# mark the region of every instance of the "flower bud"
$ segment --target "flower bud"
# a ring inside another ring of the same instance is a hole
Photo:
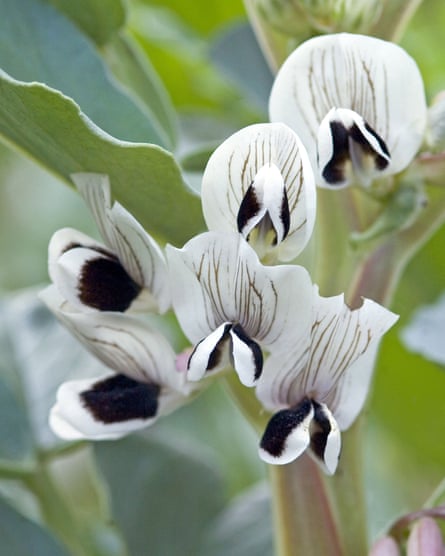
[[[257,0],[257,4],[266,19],[281,32],[294,36],[300,35],[303,28],[308,26],[317,32],[326,33],[331,33],[343,31],[367,33],[381,14],[382,0]]]

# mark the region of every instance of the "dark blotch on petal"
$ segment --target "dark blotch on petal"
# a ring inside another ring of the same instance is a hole
[[[251,351],[254,359],[255,370],[255,374],[254,376],[255,380],[258,380],[262,373],[263,365],[263,356],[262,351],[259,345],[247,335],[241,325],[238,323],[232,326],[232,330],[242,342],[246,344]]]
[[[128,274],[117,259],[111,258],[98,257],[98,258],[87,261],[82,268],[78,289],[79,289],[79,298],[84,304],[102,311],[115,311],[122,312],[126,311],[133,301],[139,294],[142,289]]]
[[[286,189],[284,189],[280,213],[280,218],[283,225],[283,236],[282,241],[286,238],[289,232],[290,226],[290,213],[287,194]]]
[[[314,410],[314,415],[311,427],[311,441],[310,446],[312,451],[317,457],[323,461],[328,437],[331,431],[331,425],[328,418],[326,416],[321,405],[314,401],[312,403]]]
[[[384,169],[388,166],[389,162],[386,158],[375,152],[356,124],[353,124],[349,131],[351,138],[361,146],[364,152],[374,158],[375,167],[380,170]],[[383,152],[389,157],[389,151],[383,139],[365,122],[365,128],[377,141]]]
[[[140,383],[123,375],[119,374],[115,376],[96,383],[91,389],[83,392],[79,395],[84,406],[91,414],[95,420],[107,424],[122,422],[134,419],[148,419],[156,415],[158,408],[158,399],[160,391],[160,386],[155,384]]]
[[[299,426],[311,412],[312,408],[312,401],[305,397],[298,405],[291,409],[282,410],[276,413],[270,420],[267,426],[260,443],[260,447],[276,458],[281,456],[285,448],[286,440],[293,430]]]
[[[241,234],[244,228],[249,220],[258,213],[261,207],[260,206],[252,183],[247,190],[241,203],[240,206],[237,217],[237,222],[238,230]]]
[[[229,338],[229,332],[231,328],[231,324],[229,323],[225,325],[222,335],[220,339],[209,356],[206,368],[206,371],[210,371],[214,369],[218,366],[222,359],[224,349]],[[190,369],[190,362],[199,346],[205,338],[198,343],[193,350],[188,360],[187,368]]]
[[[330,122],[330,126],[333,143],[333,153],[331,159],[325,166],[322,172],[322,175],[326,182],[332,185],[341,184],[345,181],[344,168],[346,161],[350,158],[349,147],[349,132],[341,122],[335,121]]]

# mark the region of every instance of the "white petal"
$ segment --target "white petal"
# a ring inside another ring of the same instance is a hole
[[[310,333],[305,336],[295,334],[295,343],[290,343],[289,348],[273,352],[266,362],[263,373],[257,388],[257,396],[268,409],[276,409],[294,406],[303,396],[309,396],[329,406],[341,431],[348,427],[361,409],[366,397],[372,373],[376,347],[383,334],[395,323],[398,317],[387,309],[370,300],[365,300],[359,309],[351,310],[344,302],[343,295],[326,298],[320,296],[314,286],[313,312],[311,318]]]
[[[263,366],[263,358],[261,350],[258,344],[246,336],[244,332],[238,324],[230,329],[230,335],[232,342],[232,352],[233,366],[239,377],[242,384],[250,388],[255,385],[261,374]]]
[[[91,210],[101,233],[106,243],[119,259],[122,265],[135,282],[149,291],[155,299],[160,312],[164,312],[169,308],[170,300],[165,259],[158,245],[131,214],[118,203],[111,204],[110,184],[107,176],[96,174],[73,174],[72,178]],[[146,294],[140,301],[137,308],[141,310],[153,310],[153,299]]]
[[[191,342],[195,344],[226,322],[239,323],[249,337],[267,347],[287,345],[290,332],[303,321],[308,320],[312,308],[306,303],[312,294],[312,286],[307,271],[301,267],[291,266],[268,267],[261,265],[256,254],[239,234],[209,232],[191,239],[181,251],[168,246],[167,251],[174,308],[181,326]]]
[[[326,114],[334,107],[350,109],[362,116],[387,145],[392,160],[384,173],[391,174],[403,170],[410,162],[421,145],[426,122],[426,106],[423,82],[414,60],[401,48],[394,44],[372,37],[342,33],[343,34],[320,36],[306,41],[291,54],[278,72],[270,97],[270,119],[275,122],[284,122],[297,132],[308,151],[312,164],[317,167],[316,140],[319,127]]]
[[[292,462],[302,454],[310,444],[310,426],[314,412],[311,400],[305,399],[295,408],[287,410],[283,410],[273,416],[268,424],[261,440],[259,451],[260,458],[267,463],[283,465]]]
[[[104,241],[110,248],[112,244],[112,236],[110,232],[111,225],[108,212],[111,208],[111,191],[108,175],[93,173],[76,173],[71,175],[71,178],[93,215],[95,222]]]
[[[197,381],[203,378],[207,372],[211,371],[212,373],[219,370],[229,363],[227,344],[230,340],[229,335],[229,331],[231,327],[231,323],[224,323],[198,343],[190,356],[188,363],[187,378],[192,381]]]
[[[334,474],[338,464],[341,446],[341,435],[337,423],[329,409],[325,404],[319,404],[313,401],[314,409],[314,417],[312,422],[310,451],[314,456],[317,462],[321,463],[326,473],[330,475]]]
[[[231,231],[238,231],[238,215],[241,204],[249,188],[263,167],[275,166],[280,172],[285,185],[290,215],[289,233],[282,244],[278,246],[278,254],[281,260],[289,260],[296,257],[306,244],[311,235],[315,218],[315,193],[313,173],[305,150],[301,142],[294,132],[283,124],[256,124],[243,129],[231,136],[215,150],[208,162],[203,177],[201,193],[205,220],[210,230]],[[269,209],[276,213],[276,201],[266,201]]]
[[[106,365],[110,368],[129,377],[142,382],[147,381],[166,386],[178,392],[186,394],[190,392],[191,388],[186,382],[185,375],[177,371],[175,365],[175,354],[169,343],[161,334],[154,330],[143,320],[123,314],[106,312],[96,312],[87,314],[76,312],[60,295],[54,287],[49,287],[39,294],[41,298],[55,315],[87,349]]]
[[[57,402],[51,410],[49,420],[50,425],[55,434],[64,439],[68,440],[89,439],[100,440],[117,439],[129,433],[149,425],[156,419],[157,415],[149,418],[135,418],[109,423],[104,422],[94,417],[92,412],[88,409],[82,399],[82,393],[91,390],[97,383],[115,378],[115,374],[108,374],[101,377],[67,382],[60,386],[57,393]]]

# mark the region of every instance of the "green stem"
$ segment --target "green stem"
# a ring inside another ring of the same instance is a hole
[[[350,429],[342,434],[342,440],[343,446],[342,453],[336,473],[327,480],[327,484],[332,506],[334,510],[342,540],[345,555],[352,556],[366,556],[368,549],[368,543],[366,509],[366,500],[364,488],[364,474],[362,440],[364,436],[364,419],[362,414]]]
[[[43,518],[46,524],[60,539],[69,549],[73,556],[91,556],[92,552],[90,552],[84,542],[84,537],[79,530],[75,519],[69,507],[58,491],[48,470],[45,465],[40,465],[33,475],[27,478],[25,482],[28,487],[34,494],[39,502]]]
[[[269,466],[272,491],[273,511],[275,524],[276,546],[276,556],[340,556],[344,554],[326,491],[324,478],[317,464],[305,454],[294,462],[283,466]]]

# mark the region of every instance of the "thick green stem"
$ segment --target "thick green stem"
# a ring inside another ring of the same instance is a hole
[[[272,491],[272,501],[275,525],[276,543],[276,556],[340,556],[344,555],[337,529],[326,490],[324,478],[317,464],[305,454],[294,462],[283,466],[269,466]]]

